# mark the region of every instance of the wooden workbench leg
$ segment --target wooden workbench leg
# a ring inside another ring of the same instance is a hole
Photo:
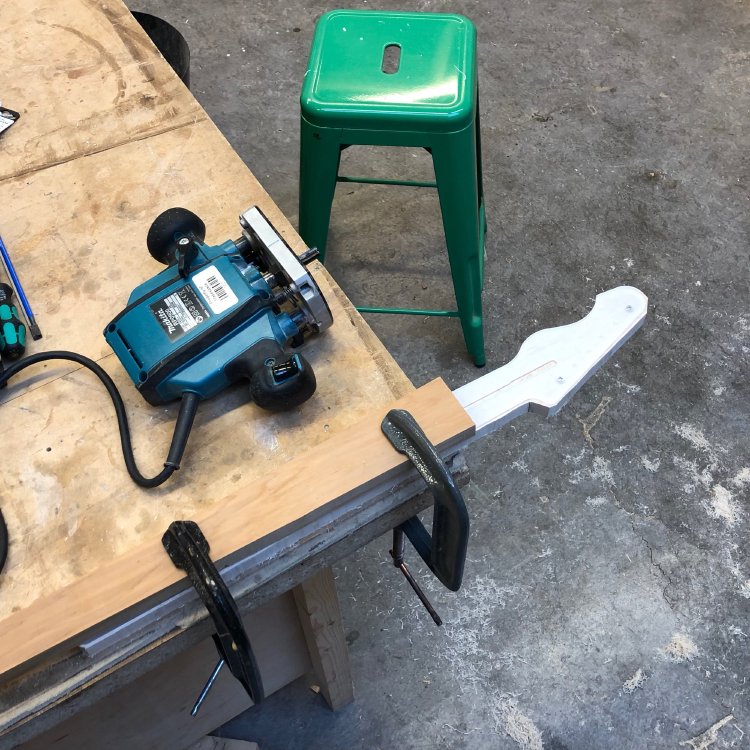
[[[332,571],[330,567],[326,567],[293,589],[293,593],[313,667],[320,685],[322,695],[333,711],[352,702],[354,697],[348,649],[344,634],[338,598]]]

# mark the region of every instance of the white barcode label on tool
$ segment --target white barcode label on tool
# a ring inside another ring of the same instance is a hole
[[[213,265],[192,276],[192,281],[214,314],[219,314],[230,308],[238,302],[238,298],[217,268]]]

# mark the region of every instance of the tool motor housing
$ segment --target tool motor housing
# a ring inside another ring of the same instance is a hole
[[[208,399],[236,381],[248,379],[252,397],[260,406],[274,410],[293,408],[311,396],[315,389],[315,377],[307,361],[293,350],[304,342],[305,338],[328,327],[332,321],[328,307],[312,277],[263,215],[255,206],[240,216],[244,236],[212,247],[203,242],[205,227],[198,217],[184,209],[171,209],[156,219],[149,233],[149,251],[169,267],[133,290],[126,308],[109,323],[103,334],[143,397],[154,406],[180,398],[187,391]],[[316,256],[315,251],[307,251],[307,260]]]

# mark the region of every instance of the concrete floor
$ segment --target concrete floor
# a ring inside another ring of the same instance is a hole
[[[379,2],[378,7],[463,12],[478,26],[486,202],[489,225],[485,303],[489,366],[501,366],[531,332],[584,316],[597,292],[625,283],[640,287],[651,298],[648,322],[634,340],[551,422],[529,416],[473,446],[466,456],[474,479],[465,491],[473,526],[464,587],[456,595],[440,589],[414,564],[446,622],[437,630],[387,560],[388,538],[379,540],[336,567],[354,672],[356,703],[333,715],[302,681],[224,727],[223,735],[259,741],[262,750],[388,748],[556,749],[750,747],[750,565],[748,554],[750,285],[748,266],[749,214],[750,9],[746,0],[617,1]],[[298,97],[315,19],[330,6],[316,2],[133,0],[132,7],[160,15],[182,30],[192,49],[192,90],[248,165],[292,220],[297,214]],[[346,185],[336,195],[328,266],[355,302],[450,304],[451,294],[435,195],[428,191]],[[440,375],[454,388],[475,377],[455,321],[373,316],[370,323],[416,385]],[[344,154],[349,173],[430,175],[426,153],[350,150]],[[684,744],[729,715],[734,716],[701,743]],[[581,423],[601,412],[588,443]]]

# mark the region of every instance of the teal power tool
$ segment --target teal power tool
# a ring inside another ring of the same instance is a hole
[[[168,268],[132,291],[127,307],[106,326],[104,336],[144,398],[154,406],[181,398],[181,406],[164,472],[178,468],[200,400],[212,397],[236,381],[248,380],[251,398],[262,408],[277,411],[295,408],[312,396],[317,384],[310,365],[295,349],[303,344],[307,336],[318,333],[332,325],[332,316],[323,295],[304,265],[317,256],[317,250],[308,250],[298,259],[256,206],[240,215],[242,237],[214,246],[205,245],[205,225],[199,217],[184,208],[172,208],[159,215],[148,230],[147,243],[150,254]]]
[[[237,381],[247,380],[251,397],[261,408],[278,411],[297,407],[312,396],[317,384],[310,364],[296,351],[309,337],[326,329],[333,323],[328,305],[305,265],[318,255],[312,248],[297,257],[256,206],[240,215],[242,237],[214,246],[205,245],[205,225],[199,217],[184,208],[169,209],[155,219],[146,237],[150,254],[168,267],[132,291],[127,307],[106,326],[103,334],[139,391],[149,403],[157,405],[180,399],[181,405],[165,466],[155,477],[143,476],[135,463],[127,417],[122,399],[111,377],[92,359],[71,351],[37,352],[9,366],[0,376],[0,388],[26,367],[50,360],[68,360],[86,367],[102,381],[114,404],[126,468],[132,480],[142,487],[155,487],[167,480],[179,467],[199,404]]]
[[[317,285],[303,265],[317,256],[317,251],[308,251],[298,259],[256,206],[241,214],[242,237],[214,246],[204,245],[205,225],[196,215],[182,208],[170,209],[156,218],[148,233],[147,246],[152,256],[169,267],[132,291],[127,307],[107,326],[103,334],[147,402],[157,405],[193,394],[202,399],[210,398],[237,380],[248,380],[252,399],[264,409],[283,410],[298,406],[314,393],[316,382],[309,363],[293,350],[301,345],[307,335],[322,331],[333,323],[330,311]]]

